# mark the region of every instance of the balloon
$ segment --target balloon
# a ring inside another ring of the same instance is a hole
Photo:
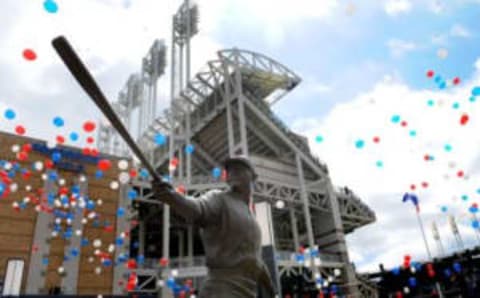
[[[110,184],[110,188],[113,190],[114,190],[118,189],[119,185],[120,184],[116,181],[112,181]]]
[[[432,70],[428,70],[426,74],[426,75],[428,78],[432,78],[434,75],[434,71]]]
[[[78,133],[74,132],[71,132],[69,136],[71,141],[77,141],[79,137]]]
[[[98,164],[98,168],[102,171],[106,171],[110,169],[111,165],[111,164],[110,160],[106,159],[101,159],[100,161],[99,159],[97,166]]]
[[[87,132],[93,132],[95,130],[96,126],[96,124],[92,121],[86,121],[83,126],[83,129]]]
[[[473,88],[471,92],[472,96],[479,96],[480,94],[480,87],[478,86],[477,86]]]
[[[159,145],[160,146],[165,144],[166,142],[166,137],[162,134],[158,133],[160,134],[155,135],[154,140],[155,144]]]
[[[463,114],[460,119],[460,124],[463,125],[467,124],[468,120],[469,122],[469,118],[468,114]]]
[[[125,184],[129,182],[130,180],[130,176],[128,172],[121,172],[118,179],[121,184]]]
[[[53,0],[45,0],[43,4],[45,10],[49,13],[56,13],[58,11],[58,7],[57,3]]]
[[[15,132],[19,135],[24,135],[26,131],[25,128],[21,125],[17,125],[15,128]]]
[[[319,143],[323,142],[324,138],[320,135],[317,135],[315,139],[317,143]]]
[[[64,121],[61,117],[57,116],[53,119],[53,124],[57,127],[63,127],[64,125]]]
[[[37,57],[36,53],[31,49],[25,49],[23,52],[23,56],[26,60],[30,61],[34,61]]]
[[[432,107],[433,105],[434,107],[434,101],[431,99],[430,98],[427,102],[427,105]]]
[[[185,153],[188,154],[192,154],[194,151],[194,145],[190,144],[186,146],[185,149]]]
[[[393,123],[397,123],[400,122],[400,115],[393,115],[391,119],[391,120]]]
[[[360,139],[355,142],[355,147],[358,149],[360,149],[364,147],[365,142],[362,140]]]
[[[11,109],[7,109],[4,114],[5,118],[9,120],[11,120],[15,119],[16,115],[16,113]]]
[[[212,171],[213,177],[215,178],[219,178],[221,175],[221,169],[217,167],[215,167]]]
[[[283,209],[285,206],[285,202],[282,200],[277,200],[275,204],[275,207],[279,209]]]
[[[128,161],[124,160],[120,160],[118,163],[118,168],[121,170],[126,170],[128,167]]]

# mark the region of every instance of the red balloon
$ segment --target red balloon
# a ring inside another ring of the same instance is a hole
[[[468,114],[463,114],[460,119],[460,123],[461,125],[465,125],[469,120],[469,118]]]
[[[460,82],[461,81],[459,77],[455,77],[453,80],[453,84],[456,85],[458,85]]]
[[[65,138],[63,136],[59,135],[56,137],[56,139],[57,143],[62,144],[65,142]]]
[[[28,153],[32,151],[32,145],[29,143],[27,143],[22,146],[22,151],[24,151]]]
[[[91,137],[87,137],[87,143],[91,144],[94,143],[94,138],[90,136]]]
[[[412,191],[416,189],[416,185],[412,184],[411,183],[410,188]]]
[[[379,143],[380,142],[380,138],[377,136],[376,135],[373,139],[374,144],[375,143]]]
[[[82,149],[82,153],[85,155],[90,155],[91,153],[90,148],[86,147]]]
[[[429,184],[427,183],[429,182],[422,182],[422,187],[427,188]]]
[[[15,132],[20,135],[24,135],[26,130],[25,129],[22,125],[17,125],[15,128]]]
[[[460,178],[464,176],[464,172],[461,170],[457,172],[457,176]]]
[[[163,268],[164,267],[168,265],[168,259],[166,258],[161,258],[160,260],[160,264]]]
[[[53,161],[49,160],[51,159],[46,159],[44,163],[46,168],[50,169],[54,167],[54,165]]]
[[[101,159],[103,160],[99,160],[98,164],[98,168],[103,171],[106,171],[111,168],[111,164],[110,160],[106,159]]]
[[[129,171],[130,177],[134,178],[137,177],[138,173],[135,169],[132,169]]]
[[[426,74],[428,78],[432,78],[434,75],[434,71],[432,70],[427,71],[427,74]]]
[[[35,60],[37,57],[36,53],[33,50],[29,49],[25,49],[23,52],[23,56],[26,60],[31,61]]]
[[[97,157],[99,153],[97,149],[93,148],[92,148],[90,153],[91,155],[96,157],[96,155]]]
[[[401,126],[403,127],[405,127],[409,124],[405,121],[401,121]]]
[[[28,159],[28,155],[27,152],[23,151],[21,151],[17,153],[17,159],[20,161],[26,161]]]
[[[86,121],[83,126],[83,129],[87,132],[93,132],[95,130],[96,126],[94,122],[92,121]]]

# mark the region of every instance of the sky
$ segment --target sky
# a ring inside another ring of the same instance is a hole
[[[410,254],[413,260],[426,260],[427,256],[412,203],[402,203],[402,195],[414,184],[432,256],[439,255],[430,227],[436,221],[447,254],[458,248],[447,222],[449,213],[456,218],[466,247],[478,244],[468,208],[479,200],[480,176],[479,98],[471,97],[472,89],[480,84],[480,33],[476,17],[480,12],[480,1],[476,0],[321,0],[298,0],[294,2],[282,0],[199,0],[200,17],[199,32],[192,41],[192,73],[196,72],[221,49],[236,47],[262,53],[282,63],[302,78],[301,83],[272,108],[290,128],[307,136],[313,153],[328,164],[333,183],[339,186],[348,186],[376,212],[377,221],[347,236],[350,257],[359,271],[375,271],[382,262],[388,269],[401,264],[404,255]],[[52,49],[50,41],[59,34],[66,36],[89,68],[108,98],[115,100],[131,73],[140,72],[141,62],[156,37],[170,43],[171,17],[182,1],[123,0],[57,0],[58,12],[49,14],[43,6],[44,0],[2,0],[0,6],[0,130],[12,132],[19,123],[26,128],[26,135],[51,141],[58,134],[81,130],[84,121],[101,119],[100,113],[73,79]],[[158,113],[169,105],[169,66],[159,84]],[[26,49],[33,49],[37,55],[37,60],[27,61],[21,54]],[[2,116],[5,109],[13,109],[18,116],[11,122]],[[56,115],[65,118],[64,128],[53,127],[52,120]],[[405,127],[392,121],[394,114],[407,123]],[[466,113],[468,122],[461,126],[460,118]],[[359,140],[365,142],[362,148],[355,147]],[[426,74],[428,70],[435,72],[431,79]],[[445,88],[440,88],[436,80],[445,83]],[[432,160],[424,160],[425,155],[432,155]],[[456,176],[459,171],[464,171],[464,177]],[[459,84],[452,83],[457,76]]]

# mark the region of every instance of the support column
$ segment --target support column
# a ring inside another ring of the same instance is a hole
[[[184,255],[184,234],[182,230],[179,230],[178,233],[179,241],[178,241],[179,259],[183,259]]]
[[[327,174],[325,186],[326,187],[332,214],[333,218],[333,222],[335,229],[336,238],[338,242],[337,246],[341,257],[342,262],[345,264],[345,268],[344,272],[342,272],[347,284],[348,293],[356,295],[358,292],[358,287],[355,285],[359,283],[358,282],[355,271],[349,259],[347,246],[346,245],[345,236],[342,221],[340,213],[340,208],[335,194],[334,189],[329,176]]]
[[[125,264],[120,262],[121,259],[126,260],[130,257],[129,250],[130,252],[130,237],[121,238],[120,235],[122,232],[129,231],[130,233],[129,219],[131,215],[131,200],[128,198],[127,193],[129,185],[121,185],[119,189],[118,204],[117,210],[120,207],[122,207],[127,211],[125,215],[116,217],[116,231],[115,229],[116,241],[121,241],[121,246],[117,243],[114,255],[113,281],[112,286],[112,295],[122,295],[126,294],[123,287],[118,286],[119,281],[123,279],[123,275],[128,271],[126,268]]]
[[[71,257],[68,262],[64,262],[64,267],[66,275],[62,280],[62,288],[66,290],[64,294],[69,295],[73,295],[77,294],[77,286],[78,280],[79,268],[81,257],[81,237],[74,235],[70,240],[70,244],[65,247],[64,256],[70,256],[73,249],[78,250],[78,255],[75,257]],[[79,230],[83,232],[83,224],[81,223],[83,215],[83,210],[77,205],[74,212],[74,219],[72,223],[72,230],[74,231]],[[74,183],[80,187],[79,198],[77,198],[77,203],[80,197],[86,198],[84,197],[88,195],[88,180],[82,181],[80,177],[77,177],[74,182]]]
[[[188,262],[190,266],[193,266],[193,246],[194,242],[193,231],[193,226],[190,224],[188,227],[187,232],[188,242],[187,240],[188,246]]]
[[[141,220],[139,223],[139,246],[138,255],[141,255],[145,256],[145,251],[146,233],[146,225],[145,220],[141,219]]]
[[[41,292],[45,287],[45,277],[47,273],[47,266],[49,265],[43,263],[43,258],[49,258],[50,250],[50,244],[48,240],[50,237],[51,232],[49,226],[53,224],[54,220],[53,214],[41,210],[37,215],[35,227],[33,243],[38,245],[38,252],[31,254],[28,269],[28,273],[26,287],[26,294],[41,294]],[[54,192],[55,182],[49,179],[44,182],[44,192],[42,196],[42,201],[47,200],[49,192]],[[48,170],[46,173],[48,177],[52,170]]]
[[[276,257],[275,242],[273,223],[273,219],[272,215],[271,206],[268,202],[255,203],[255,216],[259,225],[261,229],[262,239],[261,246],[262,244],[262,258],[268,269],[269,270],[272,281],[278,292],[278,297],[282,297],[281,290],[280,275],[279,275]],[[259,297],[261,298],[266,298],[261,291]]]
[[[298,230],[297,219],[295,213],[294,206],[292,205],[290,209],[289,208],[291,224],[293,237],[294,245],[294,250],[296,251],[298,250],[300,246],[299,239]]]
[[[307,191],[306,190],[302,162],[300,156],[296,153],[296,161],[300,187],[300,194],[302,199],[305,216],[308,240],[310,248],[312,250],[315,244],[313,234],[312,223],[310,211]],[[313,259],[312,261],[312,267],[313,265]]]

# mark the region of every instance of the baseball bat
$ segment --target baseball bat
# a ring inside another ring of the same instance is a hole
[[[133,152],[146,168],[154,180],[158,182],[162,182],[161,178],[139,148],[138,146],[114,111],[99,87],[94,79],[86,67],[82,62],[68,41],[64,36],[59,36],[52,40],[52,45],[71,73],[83,89],[90,97],[107,118]]]

